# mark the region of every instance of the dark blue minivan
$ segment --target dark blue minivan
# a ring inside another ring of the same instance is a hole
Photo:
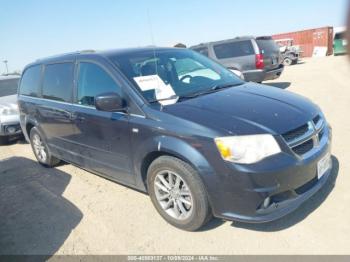
[[[20,82],[19,103],[21,127],[38,161],[44,166],[53,167],[63,160],[115,181],[148,193],[159,214],[172,225],[182,229],[191,231],[199,229],[213,216],[225,219],[249,222],[265,222],[277,219],[294,210],[326,184],[332,168],[331,153],[331,129],[319,107],[307,99],[284,90],[243,81],[219,64],[191,50],[166,48],[140,48],[101,52],[89,51],[67,54],[36,61],[25,68]]]

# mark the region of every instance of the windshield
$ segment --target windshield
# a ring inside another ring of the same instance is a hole
[[[196,52],[186,49],[177,50],[149,50],[125,54],[112,57],[112,60],[128,78],[138,89],[145,98],[150,102],[157,100],[163,100],[168,98],[192,96],[198,93],[204,94],[207,90],[209,92],[215,86],[231,84],[233,86],[245,83],[233,73],[215,62]],[[174,102],[181,101],[176,99]]]
[[[17,79],[12,79],[0,80],[0,97],[12,95],[16,94],[17,92],[18,83],[19,79],[15,78]]]
[[[257,43],[260,49],[263,50],[263,53],[268,55],[271,54],[278,52],[279,52],[279,48],[275,41],[271,39],[265,40],[266,39],[262,40],[257,40]]]

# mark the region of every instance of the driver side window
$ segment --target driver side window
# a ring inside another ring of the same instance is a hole
[[[94,63],[82,62],[79,65],[78,85],[77,92],[77,103],[81,105],[95,107],[95,96],[103,93],[112,92],[117,93],[121,95],[121,89],[104,69]]]

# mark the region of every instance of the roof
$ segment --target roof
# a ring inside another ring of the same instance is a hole
[[[85,50],[68,53],[55,55],[49,57],[41,58],[30,64],[25,67],[27,67],[33,65],[44,63],[47,63],[59,61],[75,59],[77,56],[84,55],[92,55],[108,57],[128,54],[133,53],[142,52],[153,51],[174,50],[178,50],[179,48],[157,47],[148,46],[150,47],[132,48],[118,49],[101,51],[95,50]]]
[[[196,48],[204,46],[210,44],[219,44],[233,41],[242,40],[248,40],[255,39],[255,37],[253,36],[239,36],[241,37],[237,37],[229,39],[217,41],[215,41],[203,43],[189,47],[192,49],[192,48]]]
[[[0,75],[0,80],[16,79],[18,79],[22,76],[18,75]]]

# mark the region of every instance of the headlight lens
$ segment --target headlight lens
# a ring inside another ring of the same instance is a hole
[[[18,114],[18,109],[14,108],[4,107],[0,107],[0,115],[14,115]]]
[[[224,160],[236,163],[245,164],[250,164],[258,162],[267,157],[277,154],[281,152],[281,150],[277,142],[273,136],[268,134],[263,134],[259,135],[237,136],[228,137],[224,137],[216,138],[215,142],[219,151],[221,155]]]

